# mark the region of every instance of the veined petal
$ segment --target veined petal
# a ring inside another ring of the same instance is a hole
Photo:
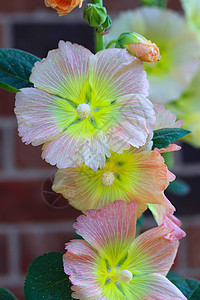
[[[93,135],[93,137],[88,137],[84,135],[84,123],[82,122],[79,127],[77,124],[73,127],[71,126],[67,131],[62,133],[57,139],[44,144],[43,149],[42,157],[48,162],[53,165],[56,164],[58,168],[77,167],[83,163],[90,167],[95,171],[97,170],[99,166],[102,167],[105,165],[105,155],[110,156],[110,152],[105,135],[100,131],[96,131],[96,134]],[[81,130],[83,130],[83,134],[81,136]],[[91,130],[87,127],[88,131]],[[88,125],[86,122],[86,126]]]
[[[59,44],[59,48],[55,50],[49,51],[47,58],[42,60],[41,62],[36,62],[29,80],[34,83],[34,87],[38,88],[51,94],[53,94],[72,101],[79,104],[84,103],[84,99],[85,98],[81,99],[81,92],[84,85],[88,80],[89,73],[88,68],[89,61],[89,57],[94,55],[90,51],[83,47],[79,45],[68,42],[60,41]]]
[[[98,283],[96,274],[98,255],[95,251],[86,241],[78,240],[74,240],[66,244],[66,248],[68,251],[63,256],[64,271],[68,275],[70,275],[69,278],[74,286],[73,290],[77,290],[77,293],[71,294],[74,296],[78,295],[82,290],[84,293],[84,298],[81,297],[76,299],[91,299],[91,297],[95,297],[92,299],[96,299],[102,294],[101,288]]]
[[[127,203],[131,201],[137,201],[137,219],[146,210],[149,203],[164,205],[165,201],[163,194],[164,191],[168,185],[169,181],[168,171],[163,159],[158,151],[142,151],[132,148],[130,150],[126,151],[122,154],[112,153],[110,157],[106,159],[105,168],[94,171],[84,165],[77,168],[69,168],[57,171],[52,188],[55,192],[60,193],[67,199],[72,206],[84,212],[89,209],[99,209],[119,199]],[[102,180],[107,173],[111,174],[113,182],[107,185],[102,182]]]
[[[53,95],[51,95],[41,90],[36,89],[32,88],[24,88],[20,92],[16,94],[16,103],[15,112],[18,119],[18,125],[19,135],[23,137],[23,142],[26,142],[26,144],[32,143],[34,145],[38,145],[50,140],[53,140],[59,136],[65,128],[67,128],[77,117],[77,113],[75,109],[65,100]]]
[[[154,107],[154,108],[156,115],[156,121],[155,125],[154,130],[156,130],[164,128],[179,128],[182,126],[183,122],[184,121],[180,120],[176,121],[176,115],[172,113],[169,109],[165,109],[163,105],[159,105],[155,104]]]
[[[131,271],[135,276],[140,275],[152,273],[160,273],[158,274],[166,275],[170,269],[174,261],[177,251],[179,245],[179,241],[175,241],[171,242],[164,237],[172,231],[172,229],[167,228],[163,225],[152,229],[145,232],[136,238],[129,249],[128,259],[123,263],[123,269],[127,269]]]
[[[121,96],[133,93],[136,94],[140,94],[146,96],[148,95],[148,87],[149,87],[145,72],[142,65],[142,62],[131,55],[127,53],[126,49],[108,49],[105,51],[100,51],[94,56],[90,56],[90,84],[92,88],[95,92],[96,96],[92,103],[93,106],[104,105],[108,104],[112,101],[114,101]]]
[[[118,116],[115,121],[115,125],[111,127],[107,134],[108,140],[111,148],[116,140],[119,141],[124,142],[138,148],[140,146],[144,145],[148,136],[148,134],[152,132],[154,127],[155,120],[155,116],[153,108],[152,103],[143,96],[137,94],[133,95],[127,95],[120,98],[120,105],[118,105]],[[122,153],[122,149],[119,147],[117,150],[115,146],[113,150],[118,153]]]
[[[127,205],[122,201],[116,201],[111,204],[99,210],[90,210],[86,211],[86,216],[84,215],[79,216],[76,223],[74,223],[74,227],[76,230],[77,234],[81,235],[90,245],[96,249],[101,257],[108,262],[111,267],[115,267],[118,262],[126,255],[129,248],[133,240],[135,235],[136,215],[136,202],[131,202]]]
[[[139,276],[135,276],[132,280],[127,287],[126,293],[127,299],[138,300],[188,300],[175,285],[174,285],[165,277],[163,275],[154,273],[155,274],[151,274]]]

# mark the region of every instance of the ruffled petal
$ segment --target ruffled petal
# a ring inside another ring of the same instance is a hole
[[[165,237],[171,241],[178,240],[186,236],[185,232],[180,228],[181,224],[181,221],[173,215],[175,209],[171,203],[167,198],[168,197],[164,196],[165,200],[165,201],[162,205],[152,204],[148,204],[148,206],[154,216],[155,219],[158,225],[165,224],[163,225],[167,228],[170,228],[172,231]]]
[[[68,276],[73,285],[72,290],[78,291],[71,294],[75,299],[79,296],[77,299],[91,299],[93,296],[95,300],[101,295],[102,291],[98,281],[96,273],[97,273],[97,267],[98,255],[95,251],[87,242],[79,240],[74,240],[66,244],[66,249],[68,250],[63,256],[64,271]]]
[[[80,124],[80,127],[76,125],[76,127],[71,126],[68,130],[63,132],[57,139],[51,142],[44,144],[43,149],[42,157],[48,162],[53,165],[57,165],[58,168],[77,167],[84,162],[88,166],[95,171],[100,167],[103,168],[105,164],[105,154],[108,158],[110,155],[110,150],[108,146],[106,137],[101,131],[97,131],[91,138],[87,137],[83,134],[81,135],[82,124]]]
[[[134,239],[135,234],[136,212],[136,202],[131,202],[127,205],[122,201],[116,201],[111,204],[99,210],[92,210],[86,211],[86,215],[82,215],[77,218],[77,222],[73,224],[77,234],[81,235],[88,243],[98,251],[99,255],[109,262],[110,265],[114,264],[114,266],[126,255],[129,248]]]
[[[131,271],[135,276],[140,275],[152,273],[157,273],[161,274],[165,276],[170,269],[174,261],[178,249],[179,243],[178,241],[170,241],[164,237],[172,231],[172,229],[167,228],[163,225],[160,226],[152,229],[145,232],[136,238],[132,244],[129,250],[128,259],[123,263],[123,268]]]
[[[165,109],[163,105],[159,105],[155,104],[154,107],[154,108],[156,115],[156,121],[155,125],[154,130],[156,130],[164,128],[179,128],[182,126],[183,122],[184,121],[180,120],[176,121],[176,115],[171,112],[170,110],[166,109]]]
[[[133,146],[138,148],[140,146],[144,145],[146,141],[149,134],[153,131],[155,120],[155,116],[153,108],[151,102],[141,95],[132,95],[134,94],[121,97],[120,102],[118,106],[118,118],[116,118],[114,126],[113,126],[108,130],[107,135],[108,141],[111,148],[114,151],[121,154],[123,149],[119,146],[125,142],[124,147],[129,144]],[[117,142],[119,145],[118,150],[116,146]]]
[[[36,62],[34,67],[32,70],[32,74],[30,77],[30,81],[34,83],[34,87],[38,88],[48,93],[56,95],[65,99],[67,99],[79,104],[84,102],[84,97],[82,100],[82,96],[81,92],[84,85],[88,81],[89,75],[88,64],[89,66],[89,58],[94,55],[90,51],[83,47],[79,45],[68,42],[60,41],[59,44],[59,48],[55,50],[49,51],[48,56],[40,62]]]
[[[155,274],[151,274],[139,276],[135,276],[132,280],[127,287],[126,294],[126,295],[128,299],[139,300],[187,300],[187,299],[176,286],[171,283],[167,278],[162,275],[153,273]]]
[[[94,90],[96,95],[95,99],[92,101],[92,105],[95,107],[104,103],[104,105],[108,104],[112,101],[116,101],[121,96],[134,93],[135,94],[140,94],[146,96],[148,95],[148,86],[149,88],[147,77],[142,65],[142,62],[131,55],[127,53],[126,49],[108,49],[105,51],[100,51],[94,56],[90,56],[90,83],[92,90]]]
[[[32,88],[25,88],[16,94],[15,112],[18,120],[18,125],[19,135],[24,138],[21,140],[27,144],[31,143],[34,145],[39,145],[47,141],[55,140],[62,132],[66,128],[77,118],[77,113],[74,107],[69,104],[69,102],[56,96],[47,93],[41,90],[36,89]]]

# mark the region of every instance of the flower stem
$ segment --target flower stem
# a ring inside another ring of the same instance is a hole
[[[105,45],[104,36],[96,30],[98,29],[96,28],[94,28],[94,32],[95,46],[95,51],[97,52],[101,50],[104,50],[105,49]],[[102,6],[103,6],[103,0],[92,0],[93,5],[94,4],[98,4]]]

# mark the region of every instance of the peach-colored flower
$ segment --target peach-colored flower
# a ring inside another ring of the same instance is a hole
[[[74,226],[78,234],[82,236],[84,240],[73,240],[65,245],[67,252],[63,255],[64,270],[73,284],[72,289],[73,290],[72,297],[76,299],[85,300],[123,300],[127,299],[134,300],[140,300],[144,299],[149,300],[155,299],[170,300],[186,300],[186,297],[165,277],[172,265],[177,252],[179,240],[170,241],[165,238],[172,230],[162,225],[147,231],[140,235],[135,240],[136,218],[136,202],[131,202],[127,205],[122,201],[117,201],[99,210],[88,210],[85,215],[79,216]]]
[[[68,14],[71,11],[77,6],[79,5],[79,9],[82,5],[83,0],[45,0],[45,5],[54,9],[57,10],[58,14],[61,16]]]

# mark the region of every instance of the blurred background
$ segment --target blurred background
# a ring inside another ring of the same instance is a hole
[[[72,224],[75,218],[80,212],[70,207],[62,197],[54,194],[51,190],[52,177],[56,170],[41,159],[41,148],[23,144],[18,136],[15,116],[13,111],[14,107],[14,94],[0,89],[0,286],[10,289],[20,300],[24,299],[23,294],[23,284],[28,265],[36,257],[48,251],[57,251],[64,252],[64,244],[73,237]],[[56,48],[60,39],[67,40],[83,45],[94,52],[92,29],[82,20],[82,11],[77,8],[66,17],[58,17],[55,11],[46,8],[42,0],[19,0],[5,1],[1,0],[0,7],[0,48],[16,48],[27,51],[41,58],[46,57],[48,50]],[[186,196],[178,196],[168,193],[168,197],[177,209],[177,216],[183,221],[183,229],[187,232],[187,237],[183,239],[173,269],[186,277],[194,277],[200,280],[200,195],[199,191],[200,183],[200,151],[186,144],[182,144],[182,151],[175,154],[175,164],[173,170],[177,177],[186,181],[191,186],[191,191]],[[115,15],[118,11],[139,6],[139,1],[133,0],[105,0],[104,4],[111,16]],[[176,10],[181,11],[181,7],[178,0],[169,0],[169,7]],[[156,225],[149,213],[146,220],[145,227]]]

